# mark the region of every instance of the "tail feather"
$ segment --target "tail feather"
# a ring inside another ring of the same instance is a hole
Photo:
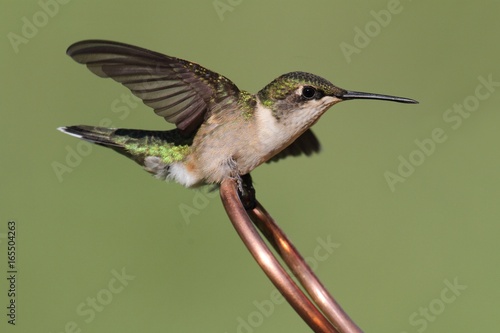
[[[185,153],[185,147],[192,145],[192,137],[184,137],[177,129],[166,131],[156,131],[107,128],[82,125],[57,128],[62,132],[75,137],[106,147],[110,148],[144,166],[144,161],[148,156],[159,157],[168,165],[170,160],[174,160],[182,158],[182,153],[177,149],[172,149],[169,154],[169,148],[179,146]]]
[[[58,130],[69,135],[100,145],[112,148],[115,147],[121,147],[121,145],[112,140],[111,137],[116,129],[107,128],[90,126],[81,125],[79,126],[75,126],[59,127]]]

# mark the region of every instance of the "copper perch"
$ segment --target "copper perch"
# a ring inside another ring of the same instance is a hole
[[[311,328],[315,332],[363,333],[342,309],[325,288],[290,241],[259,202],[255,200],[253,207],[247,211],[240,200],[235,179],[226,179],[221,183],[220,192],[221,198],[226,211],[234,227],[247,248],[268,277],[294,309]],[[309,299],[290,275],[286,272],[261,237],[256,227],[260,230],[291,270],[297,279],[310,296]]]

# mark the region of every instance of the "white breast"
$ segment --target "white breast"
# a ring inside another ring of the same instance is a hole
[[[262,146],[268,149],[272,149],[274,147],[282,145],[290,139],[290,134],[285,129],[283,125],[279,123],[277,119],[272,115],[272,110],[266,107],[259,102],[261,101],[257,101],[257,107],[255,112],[257,124],[258,138]]]

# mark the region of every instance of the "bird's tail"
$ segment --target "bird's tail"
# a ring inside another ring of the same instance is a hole
[[[120,147],[120,144],[113,140],[112,136],[116,130],[116,129],[107,128],[90,126],[81,125],[77,126],[59,127],[58,130],[69,135],[91,142],[100,145],[111,148],[114,147]]]
[[[182,153],[187,151],[192,142],[192,138],[183,137],[178,130],[160,131],[152,131],[128,129],[119,129],[99,127],[82,125],[57,128],[62,132],[75,137],[106,147],[110,148],[132,159],[138,163],[144,166],[144,159],[149,156],[158,157],[166,164],[182,159]]]

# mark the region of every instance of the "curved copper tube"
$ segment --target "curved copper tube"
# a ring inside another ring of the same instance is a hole
[[[242,205],[237,192],[236,183],[233,179],[227,179],[222,182],[220,189],[221,198],[225,209],[234,227],[252,255],[268,277],[295,310],[311,328],[315,332],[330,332],[334,333],[338,332],[334,327],[315,306],[296,284],[279,263],[260,236]]]
[[[280,255],[319,308],[335,327],[341,332],[358,333],[362,333],[361,329],[355,324],[330,294],[310,268],[297,250],[278,226],[273,219],[260,203],[257,200],[257,205],[250,213],[250,218],[266,237]]]

